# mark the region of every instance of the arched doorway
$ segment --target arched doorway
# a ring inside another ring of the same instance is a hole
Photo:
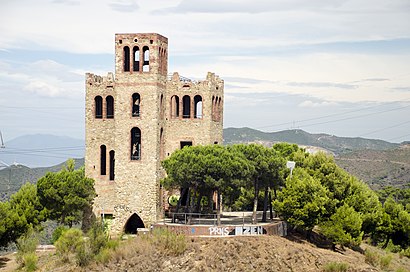
[[[124,228],[124,232],[128,234],[137,234],[137,228],[145,228],[144,224],[141,218],[135,213],[127,220],[127,221]]]

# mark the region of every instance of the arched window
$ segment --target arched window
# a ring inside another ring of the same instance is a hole
[[[140,160],[141,158],[141,131],[138,127],[134,127],[131,131],[131,160]]]
[[[100,148],[100,175],[106,175],[106,147],[105,145],[101,145]]]
[[[164,105],[163,101],[164,97],[162,93],[160,99],[160,119],[163,120],[164,118],[164,109],[163,105]]]
[[[134,46],[133,49],[133,71],[140,71],[140,67],[139,69],[140,63],[140,51],[138,46]]]
[[[143,55],[144,59],[143,66],[143,72],[149,72],[149,61],[150,57],[149,48],[148,46],[144,46],[143,49]]]
[[[115,176],[115,151],[111,150],[109,153],[109,157],[110,167],[109,165],[110,171],[109,176],[109,180],[114,180]]]
[[[178,118],[179,116],[179,97],[176,95],[175,95],[171,97],[171,118]]]
[[[212,120],[215,120],[215,96],[212,96],[212,101],[211,110]]]
[[[95,118],[101,119],[103,116],[102,97],[100,96],[96,96],[95,99]]]
[[[219,122],[221,119],[222,108],[222,104],[221,102],[222,100],[220,96],[218,100],[217,107],[218,114],[217,116]]]
[[[107,96],[106,99],[106,116],[109,120],[110,119],[114,118],[114,100],[112,96]]]
[[[128,46],[125,46],[123,50],[124,64],[124,72],[129,72],[130,70],[130,50]]]
[[[161,162],[163,160],[165,156],[164,149],[164,130],[162,127],[160,130],[160,158]]]
[[[200,95],[196,95],[194,98],[194,118],[202,119],[202,97]]]
[[[183,98],[183,118],[190,118],[191,105],[191,101],[190,96],[186,95]]]
[[[135,117],[139,117],[140,115],[140,97],[139,93],[134,93],[132,96],[132,116]]]

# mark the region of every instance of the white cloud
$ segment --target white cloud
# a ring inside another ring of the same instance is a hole
[[[47,96],[54,97],[62,93],[62,89],[57,86],[50,84],[50,83],[38,80],[34,80],[29,82],[25,87],[24,85],[24,90],[30,91],[43,96]]]
[[[323,102],[314,102],[310,100],[306,100],[299,104],[298,107],[316,108],[317,107],[328,107],[337,105],[337,103],[333,102],[321,101]]]

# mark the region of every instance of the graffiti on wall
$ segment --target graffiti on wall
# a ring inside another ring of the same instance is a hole
[[[214,236],[224,236],[233,235],[237,236],[246,235],[259,235],[266,234],[266,230],[261,226],[246,226],[226,227],[218,227],[214,226],[208,228],[209,232],[209,235]]]

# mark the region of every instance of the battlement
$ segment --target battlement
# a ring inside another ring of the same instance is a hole
[[[86,84],[90,86],[95,85],[99,86],[102,85],[112,86],[114,83],[114,75],[112,72],[108,72],[107,75],[108,76],[102,76],[96,75],[92,73],[86,73]]]
[[[179,75],[178,71],[173,73],[174,74],[169,74],[168,77],[168,82],[173,85],[179,89],[193,89],[202,88],[206,86],[212,91],[213,90],[217,91],[224,87],[224,82],[219,76],[214,73],[210,72],[208,72],[205,80],[192,80],[186,77]]]

